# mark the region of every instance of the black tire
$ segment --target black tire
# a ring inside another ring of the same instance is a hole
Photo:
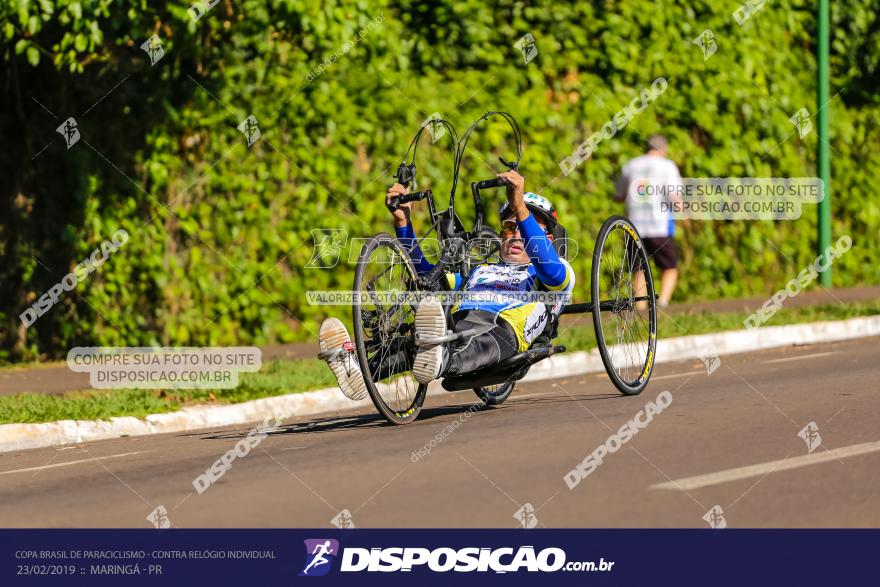
[[[511,381],[496,385],[474,388],[474,391],[480,400],[486,405],[493,406],[502,404],[511,394],[515,386],[516,381]]]
[[[649,260],[643,244],[634,226],[622,216],[612,216],[605,221],[598,234],[593,255],[591,278],[591,292],[593,303],[593,319],[598,347],[606,371],[617,389],[625,395],[636,395],[642,392],[648,384],[653,369],[657,339],[656,300]],[[645,292],[635,292],[634,283],[640,268],[644,277]],[[603,309],[601,302],[610,303],[612,307]]]
[[[410,303],[382,303],[374,294],[378,291],[415,292],[417,273],[407,252],[396,238],[382,232],[373,237],[362,247],[355,273],[353,314],[354,336],[358,358],[369,394],[379,413],[391,424],[408,424],[419,416],[428,386],[416,382],[411,370],[415,350],[412,342],[415,307]],[[372,301],[363,302],[361,296]]]

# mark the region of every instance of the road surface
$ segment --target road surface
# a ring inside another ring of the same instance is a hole
[[[260,441],[244,427],[97,442],[75,447],[37,449],[0,455],[0,527],[152,527],[146,516],[161,506],[176,527],[329,527],[340,515],[358,527],[518,527],[522,520],[546,527],[706,527],[706,518],[726,527],[880,527],[880,338],[870,338],[838,343],[793,347],[722,357],[712,374],[701,361],[658,364],[651,384],[641,396],[626,398],[617,395],[604,373],[521,385],[501,407],[468,411],[476,399],[469,391],[430,397],[419,421],[403,428],[387,425],[367,409],[290,420]],[[663,391],[671,392],[671,404],[571,490],[562,478]],[[199,495],[192,482],[243,439],[256,447],[231,462],[231,468]],[[811,444],[797,434],[812,422]]]

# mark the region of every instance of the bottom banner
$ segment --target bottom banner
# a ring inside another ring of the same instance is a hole
[[[278,581],[280,585],[318,583],[393,584],[417,579],[420,584],[519,583],[631,585],[651,583],[685,585],[723,585],[762,584],[787,585],[838,584],[845,580],[874,576],[874,558],[880,549],[880,530],[359,530],[118,530],[0,530],[0,575],[3,585],[236,585],[256,581]]]

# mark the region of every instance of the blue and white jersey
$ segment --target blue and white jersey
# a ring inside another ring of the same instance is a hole
[[[542,282],[534,264],[515,264],[505,263],[481,265],[472,272],[463,288],[472,297],[453,308],[453,312],[463,310],[479,310],[493,313],[510,324],[518,338],[520,350],[525,350],[546,326],[551,314],[557,315],[570,300],[575,281],[574,272],[566,260],[558,259],[564,268],[565,276],[562,282],[554,286],[548,285]],[[556,294],[546,302],[541,301],[530,301],[528,293],[540,291]]]
[[[534,339],[542,332],[551,316],[560,312],[565,304],[569,303],[575,282],[575,274],[569,263],[559,257],[551,242],[533,217],[529,216],[526,220],[518,222],[530,263],[502,263],[481,265],[472,271],[461,288],[461,276],[455,275],[456,290],[473,294],[452,309],[453,313],[466,310],[479,310],[493,313],[511,325],[518,339],[520,351],[526,350]],[[424,257],[418,245],[412,226],[397,229],[397,235],[409,252],[420,275],[431,270],[432,266]],[[529,299],[528,293],[541,291],[561,294],[545,301]]]

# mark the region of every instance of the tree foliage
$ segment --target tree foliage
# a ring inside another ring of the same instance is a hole
[[[815,176],[816,132],[800,139],[788,119],[799,109],[832,109],[833,234],[851,234],[855,247],[835,264],[834,285],[880,282],[877,259],[880,204],[871,184],[880,174],[880,18],[880,0],[856,0],[832,5],[832,103],[815,104],[815,3],[800,0],[767,3],[740,26],[732,16],[732,4],[703,0],[481,1],[248,0],[201,4],[198,21],[183,3],[139,0],[5,0],[0,6],[3,49],[0,175],[0,317],[4,321],[3,358],[61,356],[74,344],[263,344],[312,336],[327,309],[306,304],[305,290],[350,288],[354,267],[344,261],[332,269],[305,269],[312,255],[311,228],[341,228],[358,238],[389,227],[382,195],[410,138],[426,116],[437,111],[462,130],[485,110],[508,110],[518,119],[524,135],[523,171],[529,188],[551,197],[580,248],[578,298],[588,298],[589,249],[603,219],[620,208],[611,200],[614,178],[625,159],[638,154],[648,133],[665,132],[684,176]],[[683,254],[681,296],[689,299],[738,296],[775,290],[816,257],[814,208],[796,222],[694,222],[680,231]],[[120,227],[132,236],[124,248],[26,330],[17,316]],[[558,163],[657,77],[668,79],[668,90],[569,176],[562,176]],[[482,127],[469,148],[461,184],[493,176],[498,153],[511,154],[511,137],[503,122]],[[448,191],[452,158],[441,142],[419,148],[419,186]],[[83,138],[68,150],[55,128],[73,115]],[[250,114],[257,119],[263,136],[249,149],[237,127]],[[527,32],[534,36],[539,55],[527,64],[514,44]],[[707,59],[693,40],[706,28],[714,32],[718,51]],[[140,46],[155,34],[165,54],[154,66]]]

